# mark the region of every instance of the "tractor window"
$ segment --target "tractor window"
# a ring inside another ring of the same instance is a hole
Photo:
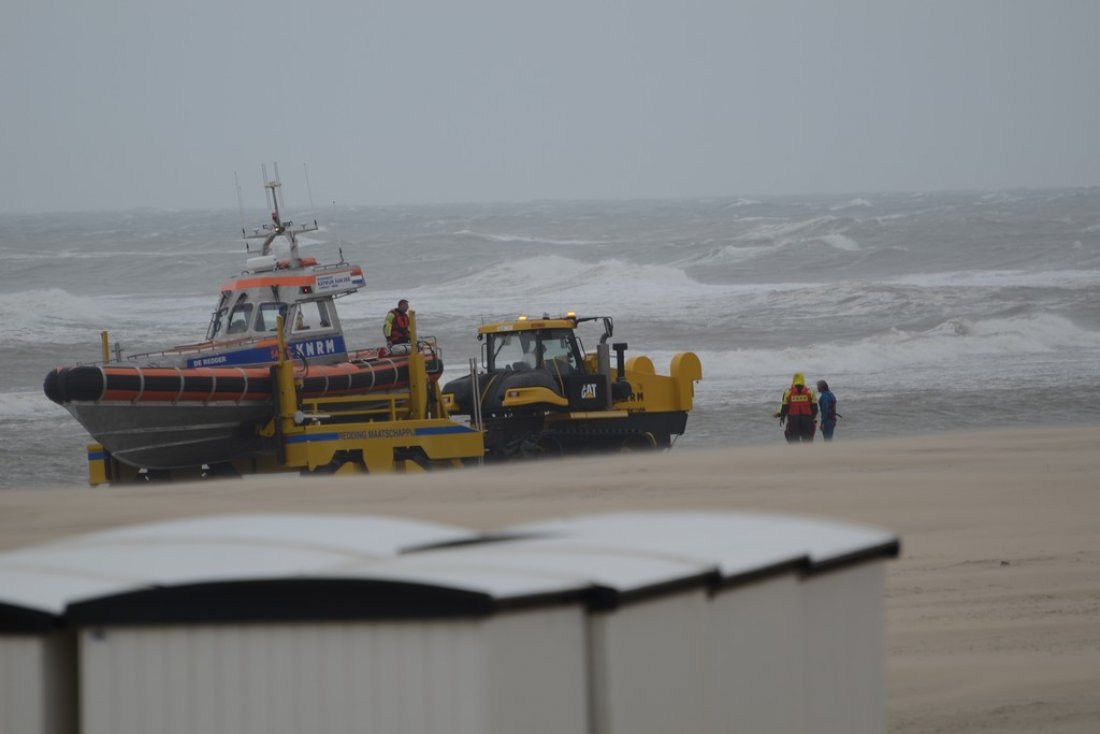
[[[517,370],[539,367],[552,367],[560,372],[573,372],[579,370],[573,331],[566,329],[556,329],[544,331],[520,332],[497,334],[493,344],[493,365],[496,370],[512,369]]]
[[[537,365],[536,346],[536,336],[532,333],[522,332],[497,335],[494,346],[494,354],[493,363],[496,370],[533,368]]]
[[[559,369],[567,367],[577,370],[576,357],[572,330],[556,329],[542,333],[542,340],[543,360],[547,363],[551,360],[555,360]]]

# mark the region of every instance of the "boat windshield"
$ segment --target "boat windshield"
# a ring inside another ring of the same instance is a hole
[[[208,341],[212,340],[220,334],[224,327],[224,323],[227,315],[227,309],[221,308],[213,314],[207,335],[207,339]]]
[[[285,318],[287,310],[287,304],[281,303],[262,303],[260,307],[255,327],[256,332],[276,332],[278,327],[278,317],[282,316]]]
[[[294,319],[294,332],[309,330],[322,330],[331,328],[332,322],[329,313],[329,305],[324,301],[311,301],[299,303]]]
[[[228,327],[226,331],[227,334],[243,334],[248,332],[251,316],[253,309],[253,304],[248,302],[246,294],[242,294],[233,308],[228,319]]]
[[[229,292],[223,292],[218,304],[212,316],[206,337],[207,341],[212,340],[222,332],[225,326],[226,317],[228,313],[228,308]]]

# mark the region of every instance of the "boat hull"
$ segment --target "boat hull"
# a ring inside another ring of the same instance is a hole
[[[69,402],[64,406],[115,459],[134,467],[153,469],[174,469],[220,463],[271,451],[256,430],[272,416],[271,402],[225,402],[189,403],[100,401],[96,402]]]
[[[259,429],[275,414],[271,365],[246,368],[169,368],[111,363],[53,369],[44,380],[44,392],[50,399],[66,408],[115,459],[141,469],[179,469],[221,463],[259,454],[274,453],[274,443],[259,436]],[[409,379],[409,355],[377,355],[329,365],[300,365],[294,370],[300,398],[304,400],[361,396],[366,399],[406,387]],[[442,372],[442,362],[435,352],[424,354],[428,379],[436,382]]]

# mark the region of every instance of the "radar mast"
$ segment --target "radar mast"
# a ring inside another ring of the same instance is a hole
[[[274,177],[269,179],[266,164],[262,165],[265,192],[268,208],[271,212],[271,221],[253,229],[253,234],[244,236],[246,240],[257,239],[263,240],[259,255],[264,256],[272,255],[273,243],[277,237],[282,236],[286,238],[289,244],[289,266],[293,268],[299,267],[301,262],[298,251],[297,235],[320,229],[315,219],[312,224],[296,225],[291,220],[282,218],[282,211],[286,208],[282,198],[281,185],[278,169],[278,164],[274,163]]]

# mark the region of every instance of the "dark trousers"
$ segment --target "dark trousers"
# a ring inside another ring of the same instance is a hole
[[[815,426],[814,421],[812,416],[804,415],[787,415],[787,426],[785,434],[788,443],[811,442],[813,441]]]
[[[823,440],[828,441],[832,440],[836,424],[836,420],[832,421],[823,421],[821,425]]]

